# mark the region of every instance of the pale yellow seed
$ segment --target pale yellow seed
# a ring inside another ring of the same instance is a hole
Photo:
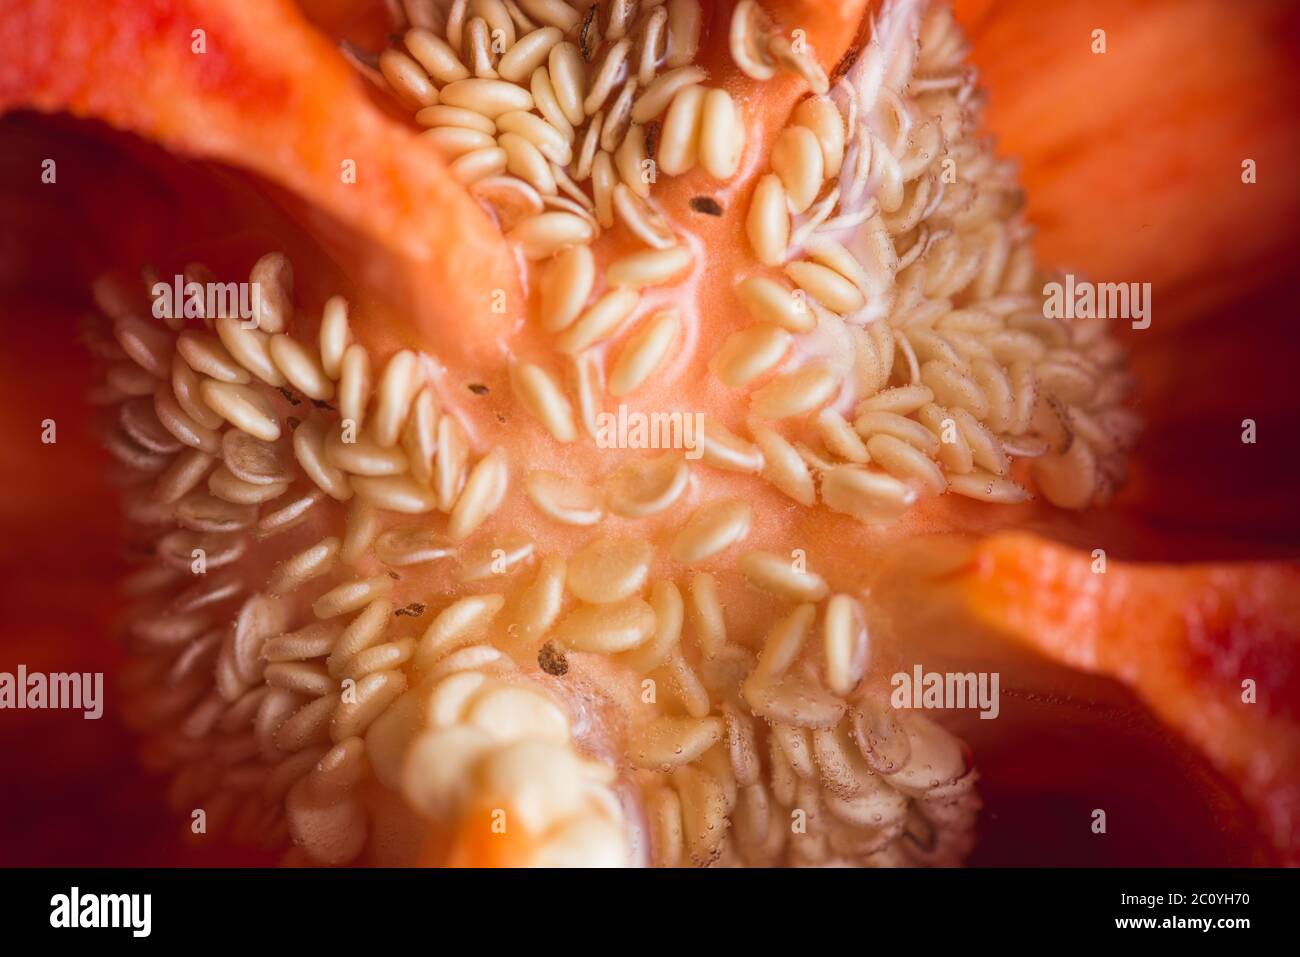
[[[569,476],[546,470],[533,470],[528,473],[524,481],[525,492],[533,503],[547,516],[565,524],[579,526],[593,525],[601,520],[604,515],[602,496],[598,491]]]
[[[609,153],[602,150],[596,154],[591,167],[592,194],[597,220],[602,228],[611,228],[615,223],[614,213],[613,192],[618,183],[618,178],[612,158]]]
[[[865,304],[865,298],[860,290],[837,272],[825,266],[806,260],[787,263],[784,268],[786,275],[799,287],[831,311],[842,314],[855,312]]]
[[[386,565],[405,566],[423,564],[454,555],[455,546],[450,540],[424,525],[415,524],[394,527],[379,535],[374,542],[375,556]]]
[[[242,366],[263,382],[274,387],[282,386],[286,382],[271,357],[269,346],[270,336],[256,329],[244,327],[244,320],[230,317],[218,317],[215,321],[215,328],[228,353]]]
[[[922,364],[920,371],[922,383],[929,388],[940,405],[965,409],[980,421],[988,415],[988,399],[974,381],[959,370],[943,362],[932,360]]]
[[[340,378],[344,353],[351,343],[351,334],[348,315],[349,305],[346,299],[337,295],[327,300],[323,309],[319,335],[321,365],[326,375],[334,382]]]
[[[313,415],[297,427],[293,435],[293,445],[295,456],[300,466],[310,479],[324,492],[339,501],[349,500],[353,493],[346,473],[328,461],[326,454],[326,419]]]
[[[584,427],[592,438],[599,438],[598,416],[603,407],[603,361],[590,350],[574,357],[569,369],[568,384],[577,402],[578,414]]]
[[[495,141],[491,134],[462,126],[438,126],[420,133],[420,138],[435,145],[444,159],[450,161],[477,151],[493,148]]]
[[[745,473],[757,473],[763,469],[763,456],[758,447],[742,439],[714,419],[705,418],[703,435],[696,437],[702,461],[712,467]]]
[[[764,462],[762,473],[765,478],[786,495],[803,505],[810,507],[817,501],[813,479],[797,450],[776,431],[764,426],[752,427],[752,434],[763,456]]]
[[[571,405],[560,387],[551,375],[537,365],[515,362],[510,367],[510,380],[513,392],[528,412],[546,428],[558,442],[572,442],[577,436]]]
[[[423,514],[434,510],[437,505],[436,495],[407,475],[375,477],[357,475],[351,478],[351,484],[357,496],[379,508],[406,514]]]
[[[615,603],[580,606],[562,619],[553,630],[553,640],[576,650],[604,654],[611,654],[628,651],[642,644],[654,633],[655,615],[650,605],[638,597],[631,597]]]
[[[667,357],[673,343],[677,338],[680,325],[677,312],[673,310],[664,310],[654,314],[641,325],[630,337],[617,355],[610,374],[609,393],[616,397],[626,395],[639,387],[660,367]]]
[[[268,588],[272,593],[284,595],[313,578],[328,573],[337,561],[338,553],[341,544],[339,538],[329,537],[284,561],[273,571]]]
[[[543,259],[570,245],[588,243],[594,238],[595,230],[588,220],[568,212],[545,212],[525,220],[509,231],[508,238],[520,245],[526,258],[532,260]]]
[[[826,505],[833,510],[850,515],[866,524],[878,525],[892,523],[917,500],[917,493],[899,480],[884,473],[847,465],[827,469],[821,481],[821,496]]]
[[[813,131],[803,126],[790,126],[781,131],[773,145],[770,160],[773,171],[779,176],[784,187],[791,212],[800,213],[806,211],[819,194],[824,180],[824,159],[822,149]]]
[[[281,252],[271,252],[263,255],[256,261],[250,271],[249,281],[258,292],[253,298],[253,314],[251,319],[262,332],[269,334],[282,333],[292,319],[294,313],[292,300],[293,280],[292,267],[287,257]]]
[[[567,588],[580,600],[595,604],[606,604],[620,601],[641,592],[647,580],[653,552],[647,541],[632,539],[597,539],[571,556],[568,561]]]
[[[470,74],[453,49],[442,37],[427,29],[416,28],[408,31],[404,37],[404,43],[407,49],[434,80],[443,85],[468,78]]]
[[[771,79],[775,74],[775,64],[767,50],[767,40],[771,30],[770,20],[756,0],[740,0],[733,9],[729,32],[729,46],[733,62],[749,77],[762,81]]]
[[[221,449],[221,440],[216,430],[201,424],[188,415],[178,401],[169,383],[159,381],[145,374],[145,379],[152,387],[156,382],[156,387],[152,388],[154,413],[157,419],[168,433],[183,444],[214,455]]]
[[[619,661],[635,673],[646,674],[663,664],[678,648],[684,620],[685,606],[679,589],[671,581],[658,581],[651,589],[650,605],[655,615],[655,628],[650,639],[636,648],[620,656]]]
[[[332,423],[326,434],[324,445],[325,457],[329,464],[348,473],[368,477],[379,477],[400,475],[408,471],[409,464],[404,451],[398,447],[386,448],[374,441],[364,433],[352,436],[353,441],[344,441],[345,429],[342,423]]]
[[[456,581],[468,583],[511,574],[531,559],[536,549],[535,541],[523,535],[508,535],[490,539],[459,555],[457,567],[453,575]]]
[[[785,192],[779,177],[774,174],[766,174],[758,180],[746,217],[746,235],[755,254],[764,265],[779,266],[784,260],[789,238],[790,223]]]
[[[581,125],[587,116],[582,105],[585,95],[585,69],[579,49],[575,44],[565,41],[555,45],[548,53],[548,73],[558,103],[566,118],[575,128]]]
[[[601,148],[612,153],[617,150],[630,127],[632,106],[637,90],[637,79],[628,79],[611,105],[601,128],[600,141]]]
[[[465,482],[465,486],[452,509],[448,522],[447,534],[454,541],[462,541],[478,529],[500,504],[506,492],[508,482],[507,453],[499,447],[494,449],[474,466]]]
[[[595,275],[594,259],[590,247],[582,244],[565,249],[547,266],[540,284],[540,316],[543,329],[552,332],[557,332],[568,327],[578,316],[587,300],[594,285]]]
[[[753,394],[751,404],[755,414],[768,419],[777,419],[805,415],[823,405],[834,397],[840,386],[840,378],[823,362],[813,362],[790,372],[779,374]]]
[[[415,663],[416,669],[425,670],[444,654],[455,649],[478,641],[485,637],[489,626],[504,606],[504,597],[498,594],[483,594],[459,599],[441,611],[427,629],[417,645]]]
[[[355,565],[366,555],[379,531],[379,513],[373,504],[358,497],[354,499],[348,512],[340,557],[346,564]]]
[[[649,197],[650,185],[647,177],[643,175],[646,156],[644,127],[638,124],[633,124],[614,153],[614,162],[621,181],[642,198]]]
[[[864,266],[839,242],[824,236],[813,236],[805,243],[804,251],[812,260],[837,272],[852,283],[866,297],[870,297],[878,287]]]
[[[736,286],[736,293],[754,320],[771,324],[795,333],[809,332],[816,327],[816,317],[801,291],[791,289],[781,283],[763,276],[749,276]]]
[[[469,451],[468,440],[463,427],[454,415],[443,415],[438,424],[437,453],[434,464],[434,480],[433,487],[437,497],[439,511],[450,512],[464,484]]]
[[[813,96],[805,99],[797,106],[792,116],[792,122],[809,129],[813,132],[823,153],[823,164],[825,176],[831,180],[839,176],[845,150],[845,139],[844,120],[839,110],[830,99],[823,96]]]
[[[665,284],[680,277],[693,264],[693,255],[689,247],[681,244],[665,250],[644,250],[625,255],[612,262],[606,271],[606,280],[609,285],[640,289],[648,286]]]
[[[661,716],[632,731],[627,744],[627,755],[633,766],[644,769],[666,771],[696,760],[721,739],[724,730],[722,719],[715,717],[701,719],[673,716]]]
[[[689,86],[702,83],[707,77],[706,71],[697,66],[682,66],[659,75],[649,84],[633,104],[632,113],[632,122],[646,124],[660,116],[669,106],[678,93]]]
[[[842,459],[859,464],[869,461],[869,455],[862,440],[854,429],[838,412],[831,408],[823,408],[817,413],[814,423],[828,451]]]
[[[622,71],[632,47],[631,41],[622,38],[610,46],[592,78],[589,91],[583,102],[583,108],[586,115],[592,115],[603,107]]]
[[[618,217],[638,239],[655,249],[668,249],[675,245],[677,241],[672,229],[662,215],[643,198],[639,196],[625,184],[619,183],[612,189],[612,206]]]
[[[747,553],[740,558],[737,566],[748,582],[755,587],[787,600],[799,602],[817,602],[826,596],[828,589],[825,581],[819,575],[803,567],[803,557],[784,556],[769,552],[753,551]]]
[[[423,485],[432,486],[434,479],[434,460],[437,449],[437,429],[440,417],[440,412],[435,392],[431,386],[424,386],[412,403],[400,441],[412,476]]]
[[[933,392],[927,387],[920,385],[906,385],[884,390],[858,404],[855,412],[859,415],[873,411],[894,413],[903,416],[913,414],[932,402],[934,397]]]
[[[490,118],[478,112],[460,107],[439,104],[419,111],[415,116],[416,122],[425,127],[454,127],[474,130],[491,136],[497,133],[497,124]]]
[[[502,56],[496,67],[497,71],[502,78],[521,85],[540,66],[545,63],[552,48],[563,40],[563,33],[556,27],[546,26],[526,34],[518,39]]]
[[[854,424],[856,430],[865,440],[880,434],[892,436],[910,444],[929,455],[938,454],[940,447],[940,441],[926,426],[915,420],[893,412],[875,411],[867,411],[858,416]]]
[[[269,442],[277,440],[281,434],[275,407],[270,400],[254,388],[250,386],[206,380],[200,385],[200,394],[205,403],[217,414],[237,428],[255,437]]]
[[[597,342],[613,334],[630,315],[639,303],[640,295],[636,290],[621,288],[606,293],[584,312],[575,323],[556,338],[555,345],[560,351],[575,355]]]
[[[557,185],[549,162],[539,149],[528,139],[516,133],[507,132],[500,135],[497,139],[498,146],[505,151],[507,159],[507,171],[528,183],[542,195],[554,195],[557,191]]]
[[[359,610],[374,600],[384,596],[393,589],[394,581],[386,575],[379,575],[371,578],[353,581],[338,586],[325,593],[313,603],[312,609],[318,619],[328,619]]]
[[[566,569],[564,560],[557,555],[543,557],[536,577],[526,590],[517,600],[510,614],[510,623],[507,627],[507,634],[526,645],[531,645],[543,636],[558,618],[563,606]]]
[[[785,356],[792,341],[790,333],[774,325],[757,324],[730,334],[710,361],[710,369],[719,380],[731,387],[742,387],[776,367]]]
[[[660,60],[666,51],[667,35],[667,11],[660,5],[651,11],[640,30],[640,51],[636,78],[639,86],[644,87],[653,81]]]
[[[700,164],[710,176],[723,181],[733,176],[737,170],[744,149],[745,135],[744,123],[735,101],[727,91],[720,89],[710,89],[706,95],[702,107],[698,156]]]
[[[560,29],[567,35],[581,22],[582,15],[564,0],[518,0],[518,4],[527,15],[535,20]]]
[[[173,359],[171,384],[173,392],[182,409],[199,424],[210,429],[217,429],[224,420],[206,405],[200,394],[201,378],[178,353]]]
[[[698,147],[706,89],[698,84],[691,84],[678,90],[672,100],[662,125],[657,159],[660,171],[666,175],[675,176],[684,174],[694,167],[698,158]]]
[[[613,473],[606,482],[606,502],[612,513],[628,518],[641,518],[661,512],[670,507],[685,490],[689,480],[689,466],[679,453],[670,452],[651,459],[643,459],[625,464]]]
[[[964,475],[948,475],[949,491],[970,498],[986,502],[1002,504],[1015,504],[1026,501],[1030,498],[1029,492],[1017,483],[1009,479],[995,475],[982,469],[975,469]]]
[[[443,87],[439,95],[439,103],[473,110],[494,119],[502,114],[515,110],[531,110],[534,105],[531,93],[519,86],[503,80],[472,77],[450,83]]]
[[[572,137],[535,114],[521,111],[512,111],[497,118],[496,124],[501,131],[513,133],[522,136],[530,142],[549,160],[562,166],[566,166],[573,160]]]
[[[129,314],[116,319],[114,323],[114,335],[122,349],[131,359],[156,378],[161,379],[167,377],[174,341],[173,336],[166,330]],[[206,371],[195,366],[196,371]]]
[[[571,142],[575,133],[575,129],[568,119],[560,105],[550,78],[549,69],[544,65],[534,70],[530,80],[530,89],[538,111],[549,124],[558,130]]]
[[[1076,509],[1084,508],[1091,502],[1098,486],[1099,472],[1096,455],[1089,443],[1080,436],[1076,437],[1064,453],[1048,453],[1035,459],[1032,468],[1033,475],[1038,488],[1047,500],[1058,507]]]
[[[825,667],[828,687],[837,695],[847,696],[861,679],[866,670],[868,653],[867,634],[860,609],[850,595],[839,594],[832,597],[827,604],[823,626]]]
[[[574,175],[577,180],[582,180],[591,175],[603,128],[604,114],[598,111],[589,121],[578,149],[576,164],[574,168]]]
[[[468,186],[501,174],[506,170],[508,163],[508,156],[505,150],[497,147],[491,147],[468,152],[454,160],[448,168],[457,181]]]
[[[710,558],[744,538],[748,533],[751,525],[752,509],[749,503],[742,499],[728,499],[704,504],[695,512],[674,538],[671,549],[672,554],[675,559],[686,564],[693,564]]]
[[[693,62],[698,53],[702,28],[703,13],[698,0],[667,0],[668,20],[667,24],[668,40],[667,65],[671,67],[679,67]]]
[[[381,52],[379,59],[380,72],[397,93],[410,104],[419,107],[434,105],[439,102],[438,92],[420,64],[412,58],[398,50],[391,48]]]
[[[309,349],[287,335],[279,334],[270,339],[270,353],[275,364],[291,385],[312,399],[326,401],[332,399],[334,394],[334,384],[326,374],[318,359]]]
[[[340,378],[338,384],[338,404],[340,417],[343,422],[351,421],[358,430],[363,425],[367,406],[372,390],[372,384],[369,353],[359,342],[348,347],[344,353],[340,368]]]

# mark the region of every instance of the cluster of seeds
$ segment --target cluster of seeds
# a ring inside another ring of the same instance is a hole
[[[345,301],[329,300],[313,346],[293,337],[292,273],[282,255],[268,254],[252,269],[273,309],[254,318],[275,334],[228,316],[150,323],[127,293],[105,282],[95,290],[110,328],[87,327],[84,336],[108,365],[92,399],[110,412],[105,444],[121,465],[125,516],[147,559],[127,582],[130,721],[147,734],[150,764],[173,773],[170,799],[180,811],[203,807],[209,827],[274,846],[290,837],[306,860],[337,865],[359,858],[395,812],[373,807],[369,781],[403,796],[410,813],[443,823],[504,807],[539,841],[532,862],[612,864],[630,858],[625,809],[613,789],[620,769],[639,786],[657,864],[958,861],[968,845],[975,815],[974,778],[954,739],[923,718],[891,719],[880,694],[863,690],[870,652],[862,607],[775,554],[750,550],[736,564],[756,596],[791,608],[757,655],[729,634],[715,575],[696,571],[679,584],[653,575],[663,554],[683,566],[697,565],[747,537],[751,507],[739,499],[703,504],[661,549],[641,539],[598,537],[568,556],[540,555],[526,536],[475,534],[508,490],[508,464],[498,448],[471,464],[463,427],[440,404],[423,357],[399,351],[371,388],[366,350],[350,340]],[[541,686],[541,675],[564,676],[574,655],[598,655],[664,688],[666,701],[630,720],[624,757],[613,764],[582,756],[569,703]],[[529,472],[524,490],[542,512],[567,525],[594,524],[608,509],[627,516],[653,515],[685,490],[685,462],[671,455],[618,469],[598,494],[557,473]],[[403,583],[405,570],[450,561],[455,582],[490,587],[445,603],[422,630],[403,627],[429,612],[429,597]],[[803,647],[820,607],[822,640]],[[444,512],[439,526],[403,514]],[[511,587],[519,570],[536,572]]]
[[[755,323],[729,337],[710,363],[714,375],[730,388],[751,389],[752,431],[770,481],[802,504],[812,504],[820,477],[820,499],[829,507],[873,524],[893,521],[920,496],[950,492],[989,502],[1023,502],[1030,494],[1012,475],[1013,461],[1030,458],[1035,486],[1054,504],[1077,509],[1105,501],[1122,478],[1123,456],[1136,434],[1137,419],[1121,405],[1131,385],[1120,348],[1101,320],[1065,323],[1046,317],[1028,229],[1017,214],[1022,200],[1009,165],[995,160],[989,143],[975,138],[980,102],[962,38],[947,7],[937,4],[922,20],[917,4],[895,3],[880,18],[871,41],[830,90],[815,91],[797,106],[770,150],[770,171],[756,181],[745,220],[749,245],[763,267],[738,283],[735,294]],[[754,2],[742,2],[734,9],[730,44],[736,65],[756,80],[770,77],[773,64],[761,54],[777,38]],[[798,432],[793,442],[772,427],[780,420]]]
[[[407,759],[437,750],[440,768],[451,758],[420,730],[457,728],[460,768],[471,774],[469,744],[486,734],[475,754],[485,790],[538,837],[537,863],[609,862],[627,857],[621,811],[605,785],[615,772],[577,757],[560,707],[523,679],[509,658],[486,643],[486,627],[505,602],[501,595],[477,595],[448,605],[421,631],[405,633],[402,623],[425,615],[426,604],[403,592],[401,569],[450,556],[463,583],[488,578],[499,554],[508,565],[532,555],[528,540],[485,554],[467,543],[505,497],[509,473],[499,448],[473,462],[464,426],[440,406],[427,357],[398,351],[374,377],[368,350],[351,340],[347,302],[335,296],[325,306],[313,344],[293,337],[292,271],[283,255],[267,254],[251,270],[264,306],[250,321],[224,315],[150,321],[133,293],[105,280],[94,290],[109,323],[84,332],[107,368],[91,399],[107,411],[105,445],[119,464],[126,519],[146,563],[128,579],[130,664],[125,677],[132,724],[149,734],[150,764],[174,773],[170,797],[177,810],[204,809],[209,830],[228,828],[243,839],[277,846],[288,836],[311,861],[341,865],[361,855],[375,822],[361,795],[372,778],[408,796],[416,810],[447,809],[451,798]],[[536,804],[531,768],[549,766],[551,782],[570,772],[572,804],[562,806],[555,791]],[[450,708],[447,687],[453,678],[483,686]],[[400,516],[444,512],[442,531]],[[197,264],[186,269],[187,281],[209,278]]]
[[[377,66],[389,86],[418,113],[414,117],[450,164],[451,172],[491,207],[528,260],[541,260],[568,246],[588,243],[619,221],[650,248],[669,249],[677,240],[650,197],[657,175],[680,175],[699,165],[718,180],[734,175],[744,146],[744,126],[736,104],[726,90],[705,88],[706,72],[695,64],[705,17],[698,0],[608,0],[604,3],[569,4],[563,0],[433,0],[404,3],[402,43],[381,53]]]

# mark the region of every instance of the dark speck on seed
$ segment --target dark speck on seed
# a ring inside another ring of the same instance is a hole
[[[302,420],[294,416],[289,416],[286,420],[291,430],[296,430],[301,424]]]
[[[292,390],[284,386],[277,387],[281,395],[295,407],[301,404],[301,400],[299,400]]]
[[[646,125],[645,132],[645,156],[656,156],[661,130],[661,124],[659,120],[654,120]]]
[[[397,581],[401,579],[400,575],[394,571],[390,570],[387,573],[389,577],[393,580]]]
[[[479,383],[468,384],[468,389],[473,393],[477,395],[486,395],[489,391],[489,386]]]
[[[719,203],[711,197],[705,196],[696,196],[691,199],[689,203],[692,210],[704,214],[714,216],[721,216],[723,213],[723,209]]]
[[[425,604],[418,602],[410,602],[407,606],[395,610],[394,615],[399,616],[419,617],[425,612],[426,608]]]
[[[553,676],[560,677],[566,674],[569,666],[564,652],[552,642],[547,642],[540,650],[538,656],[539,667],[546,673]]]
[[[590,63],[597,44],[596,30],[597,6],[594,2],[588,9],[581,25],[579,36],[579,46],[584,62]]]
[[[312,401],[313,406],[318,409],[333,411],[335,407],[326,401],[314,399]]]

